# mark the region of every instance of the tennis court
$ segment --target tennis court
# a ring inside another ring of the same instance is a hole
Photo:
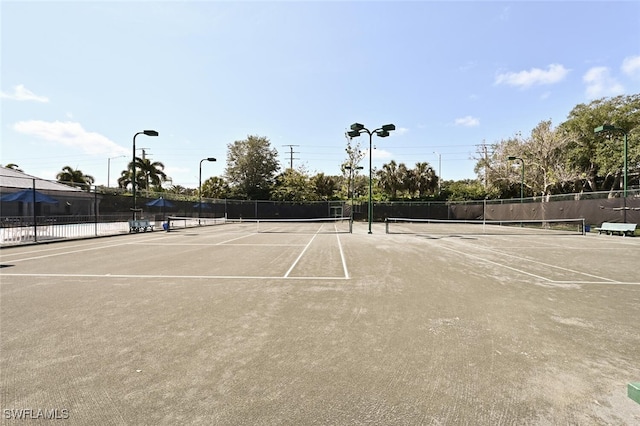
[[[640,238],[562,232],[486,233],[457,228],[386,234],[385,224],[373,223],[373,235],[367,234],[367,224],[354,223],[352,233],[334,225],[287,226],[230,223],[219,225],[0,249],[1,403],[3,424],[25,424],[19,418],[58,417],[63,424],[226,424],[314,424],[537,425],[574,424],[630,425],[640,423],[640,404],[627,397],[627,384],[640,381],[640,273]]]

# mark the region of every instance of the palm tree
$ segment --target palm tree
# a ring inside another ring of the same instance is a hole
[[[140,173],[144,178],[145,185],[144,186],[145,189],[150,189],[150,186],[156,189],[162,189],[162,182],[167,181],[167,176],[164,172],[164,164],[158,161],[152,162],[148,159],[137,158],[137,173]]]
[[[418,193],[419,198],[422,198],[425,194],[434,192],[438,186],[439,177],[436,174],[433,168],[426,162],[417,162],[413,171],[413,178],[415,186],[415,189]]]
[[[74,169],[69,166],[65,166],[56,176],[57,181],[61,183],[69,185],[75,187],[79,187],[88,191],[95,180],[93,176],[84,174],[80,169]]]
[[[152,162],[148,159],[143,159],[136,156],[136,189],[149,189],[150,184],[157,189],[162,189],[162,183],[168,180],[166,175],[163,170],[164,168],[164,164],[160,162]],[[130,162],[127,169],[122,171],[120,178],[118,180],[119,187],[126,188],[132,183],[133,167],[133,162]]]
[[[383,165],[381,170],[377,171],[376,173],[378,177],[378,184],[385,193],[389,195],[391,199],[395,199],[397,196],[397,192],[402,189],[402,182],[399,169],[395,161],[391,159],[390,163]]]

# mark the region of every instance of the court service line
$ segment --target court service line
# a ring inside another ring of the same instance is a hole
[[[286,273],[285,272],[284,278],[287,278],[292,271],[295,267],[296,265],[302,257],[311,244],[318,234],[316,232],[304,248],[300,254],[294,262]]]
[[[101,278],[152,279],[156,280],[169,279],[234,279],[243,280],[241,279],[269,280],[279,280],[283,279],[292,280],[346,280],[349,278],[338,276],[334,277],[322,276],[301,277],[297,276],[293,277],[273,276],[261,276],[207,275],[161,275],[143,274],[139,275],[121,274],[65,274],[43,273],[27,273],[23,274],[7,273],[0,273],[1,276],[14,277],[36,277],[59,278]]]

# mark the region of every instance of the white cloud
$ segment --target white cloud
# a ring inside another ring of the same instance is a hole
[[[623,60],[622,69],[623,73],[633,78],[640,78],[640,56],[631,56],[633,57],[628,57]]]
[[[400,127],[394,131],[389,134],[392,134],[403,135],[409,132],[409,130],[408,128]]]
[[[606,67],[595,67],[588,70],[583,77],[583,81],[586,85],[586,94],[590,99],[611,96],[621,95],[624,91],[624,87],[614,78],[610,76],[610,70]]]
[[[545,85],[558,83],[564,79],[569,72],[563,65],[557,64],[550,64],[547,70],[536,68],[526,71],[502,73],[497,76],[495,82],[496,85],[503,84],[524,88],[528,88],[534,85]]]
[[[466,116],[461,118],[457,118],[455,121],[455,125],[459,126],[470,127],[475,127],[480,125],[480,121],[478,118],[470,116]]]
[[[378,149],[374,147],[372,151],[372,159],[375,160],[384,160],[392,157],[391,153],[383,149]],[[369,154],[369,150],[367,149],[362,152],[366,154],[364,158],[368,158]]]
[[[39,96],[27,89],[24,85],[21,84],[14,87],[14,91],[11,95],[0,91],[0,98],[2,98],[20,101],[34,101],[44,103],[48,103],[49,99],[43,96]]]
[[[49,141],[70,147],[78,148],[88,154],[95,155],[108,155],[129,154],[128,150],[112,141],[106,137],[97,133],[86,131],[78,122],[48,122],[35,120],[17,122],[13,125],[13,129],[17,132],[28,135],[37,137]]]

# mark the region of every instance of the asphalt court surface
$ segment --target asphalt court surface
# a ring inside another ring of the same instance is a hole
[[[626,397],[626,383],[640,381],[640,273],[640,239],[600,235],[490,235],[450,232],[386,235],[382,224],[374,224],[372,236],[367,234],[366,224],[355,223],[353,233],[255,233],[228,225],[175,232],[157,232],[2,249],[0,253],[1,424],[25,424],[9,410],[64,409],[70,424],[640,424],[640,405]]]

